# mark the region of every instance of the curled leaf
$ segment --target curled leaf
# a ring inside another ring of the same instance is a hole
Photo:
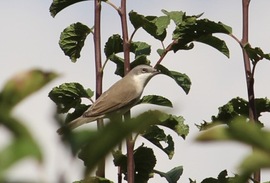
[[[165,134],[164,130],[155,125],[156,126],[152,126],[145,131],[143,131],[145,132],[141,135],[155,145],[163,151],[168,155],[169,159],[173,159],[172,158],[174,154],[174,142],[171,136]],[[160,143],[164,143],[168,146],[165,147]]]
[[[173,107],[172,102],[168,99],[164,97],[155,95],[149,95],[145,96],[142,96],[144,97],[140,100],[139,104],[147,103],[150,104],[161,105],[159,106]]]
[[[190,79],[186,74],[180,73],[176,71],[171,71],[167,69],[167,68],[160,64],[155,67],[159,70],[160,70],[161,73],[166,75],[170,77],[175,80],[176,83],[184,90],[186,94],[188,94],[191,86],[191,81]]]
[[[248,103],[245,99],[238,97],[231,99],[228,103],[220,107],[219,106],[219,111],[217,115],[216,116],[212,116],[212,121],[210,122],[205,122],[197,126],[200,130],[204,130],[209,128],[210,127],[220,124],[230,124],[233,119],[234,121],[235,117],[237,117],[241,116],[246,118],[246,120],[249,120],[248,115]],[[259,117],[261,116],[263,112],[270,112],[270,100],[267,98],[255,98],[255,103],[257,115]],[[263,125],[259,120],[258,122],[262,127]]]
[[[269,52],[268,54],[266,54],[258,47],[252,48],[250,44],[246,44],[244,47],[244,48],[252,62],[255,63],[259,61],[260,60],[265,59],[270,60],[270,56]]]
[[[79,22],[72,24],[63,30],[63,31],[60,36],[59,44],[62,50],[64,51],[65,55],[69,56],[72,62],[76,62],[77,59],[80,58],[80,54],[81,50],[84,45],[84,42],[87,37],[92,31],[89,27]]]
[[[7,81],[2,90],[0,94],[0,108],[7,110],[11,109],[17,104],[24,99],[33,93],[37,91],[43,87],[49,82],[56,78],[58,75],[55,73],[51,72],[47,72],[37,69],[27,71],[23,72],[17,74]]]
[[[68,112],[71,108],[77,108],[82,103],[81,98],[90,98],[95,94],[89,89],[84,89],[83,86],[78,83],[64,83],[57,87],[55,87],[50,91],[49,95],[50,99],[56,103],[57,107],[59,113],[64,113]]]
[[[53,1],[49,9],[52,17],[55,17],[57,13],[61,12],[60,11],[73,4],[84,1],[89,1],[87,0],[53,0]]]
[[[165,173],[160,171],[155,170],[154,172],[158,174],[162,177],[167,178],[165,179],[169,182],[167,183],[177,183],[183,173],[183,166],[179,166],[177,167],[176,167]]]

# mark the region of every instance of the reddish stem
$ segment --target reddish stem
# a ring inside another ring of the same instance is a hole
[[[121,7],[118,12],[121,18],[122,32],[123,41],[124,61],[124,73],[126,74],[129,72],[130,68],[130,43],[128,35],[127,19],[126,6],[126,0],[121,0]],[[127,179],[128,183],[134,183],[134,167],[135,169],[133,153],[134,147],[134,141],[133,143],[132,135],[131,135],[127,138],[126,142],[127,148]],[[125,117],[125,120],[130,119],[130,112],[127,112],[124,117]]]
[[[95,55],[96,83],[96,100],[102,93],[102,86],[103,74],[101,56],[101,40],[100,42],[101,35],[100,31],[101,9],[101,1],[99,0],[95,0],[95,7],[94,32],[94,45]],[[96,173],[96,175],[100,177],[105,177],[105,157],[99,164]],[[104,126],[103,121],[102,119],[97,121],[97,125],[98,129],[100,129]]]
[[[255,101],[254,86],[254,73],[253,75],[254,69],[252,71],[251,67],[250,60],[244,48],[243,49],[242,47],[243,52],[244,63],[246,76],[247,88],[248,95],[249,109],[249,119],[253,122],[254,122],[258,121],[258,117],[256,111]],[[243,32],[241,44],[242,46],[243,47],[248,43],[249,19],[249,8],[250,0],[242,0],[243,16]],[[254,180],[258,183],[259,183],[261,178],[260,174],[261,174],[259,169],[258,171],[254,172],[253,175]]]

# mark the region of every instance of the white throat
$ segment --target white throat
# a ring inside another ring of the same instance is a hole
[[[138,92],[142,92],[145,86],[148,82],[150,79],[152,74],[150,73],[141,73],[143,74],[135,75],[134,74],[133,79],[135,86],[136,84],[136,89]]]

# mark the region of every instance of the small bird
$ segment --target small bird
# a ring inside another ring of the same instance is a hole
[[[127,112],[132,107],[137,103],[138,103],[145,87],[149,80],[154,76],[161,73],[152,67],[147,65],[139,65],[132,69],[128,74],[118,81],[113,85],[98,98],[81,116],[62,127],[57,130],[57,133],[61,135],[67,129],[71,130],[78,127],[82,125],[96,120],[102,118],[107,118],[116,113],[119,114],[123,114]]]

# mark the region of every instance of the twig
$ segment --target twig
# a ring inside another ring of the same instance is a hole
[[[126,10],[126,0],[121,0],[121,6],[118,12],[121,18],[122,31],[123,41],[124,61],[124,73],[126,74],[129,72],[130,68],[130,41],[128,37],[127,17],[125,16],[127,15]],[[134,167],[135,169],[133,154],[134,147],[134,143],[132,139],[132,134],[128,137],[127,138],[126,142],[127,146],[127,179],[128,183],[134,183]],[[124,115],[125,117],[125,121],[128,119],[130,119],[130,111]]]
[[[251,66],[249,57],[244,48],[242,48],[244,61],[245,71],[246,75],[247,89],[248,93],[249,111],[249,118],[252,122],[256,122],[258,121],[258,117],[256,111],[255,101],[254,86],[254,73],[255,65],[253,66],[253,70],[251,70]],[[243,16],[243,32],[241,44],[242,46],[247,44],[248,42],[249,24],[248,19],[249,21],[249,8],[250,0],[242,0]],[[260,177],[260,170],[254,172],[253,175],[255,181],[259,183],[261,178]]]
[[[101,56],[101,42],[100,40],[101,36],[100,30],[101,10],[101,1],[99,0],[95,0],[95,9],[94,36],[94,44],[95,56],[96,76],[96,100],[102,93],[102,84],[103,74]],[[98,166],[96,173],[97,176],[101,177],[105,177],[105,158],[101,160]],[[102,119],[101,119],[97,121],[97,125],[98,129],[101,129],[104,125],[104,124]]]
[[[160,57],[155,66],[155,67],[162,62],[162,61],[169,51],[171,51],[173,46],[178,43],[178,40],[174,40],[171,44],[168,45],[166,49],[165,49],[163,53]]]

